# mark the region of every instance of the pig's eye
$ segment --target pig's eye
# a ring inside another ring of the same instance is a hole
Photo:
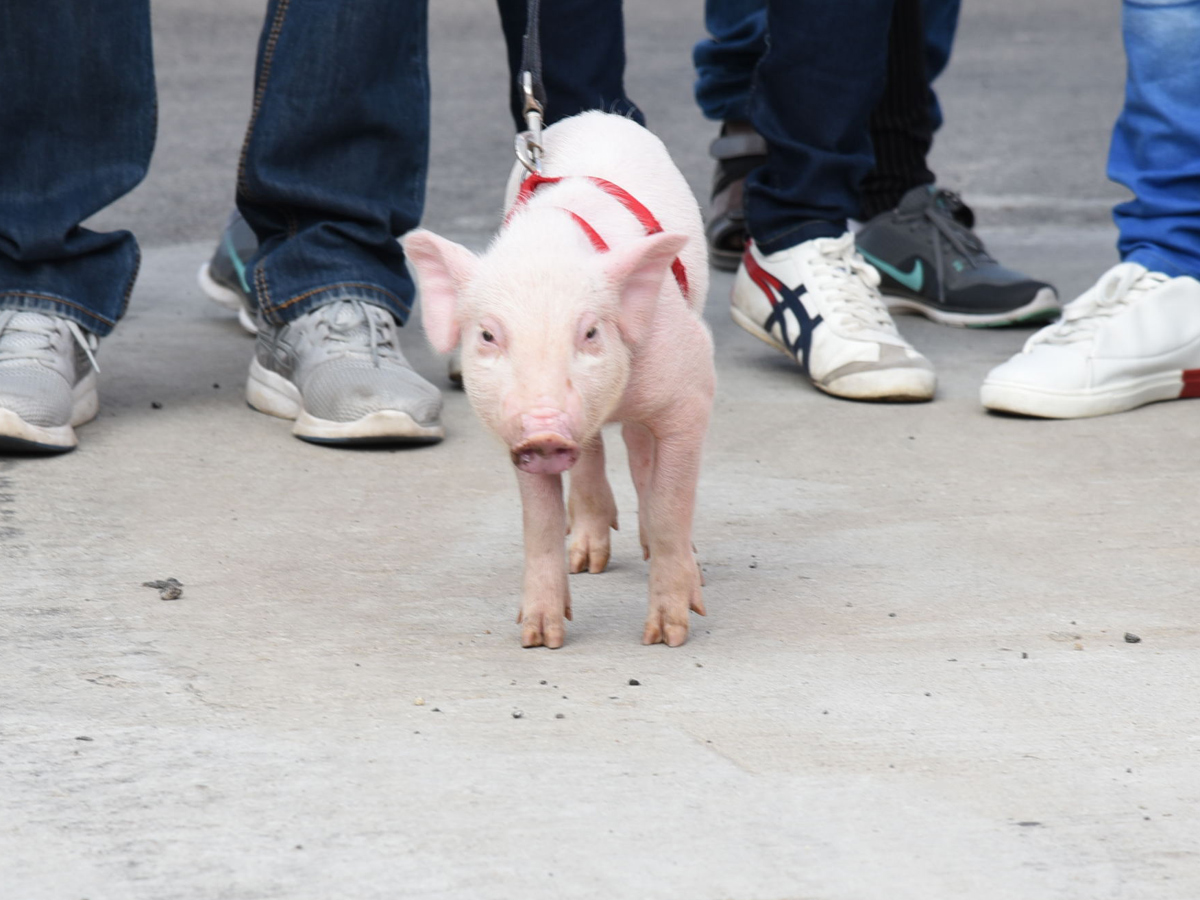
[[[494,343],[495,339],[494,335],[488,330],[485,329],[481,331],[481,337],[484,342],[489,343]]]
[[[585,340],[591,340],[595,339],[598,333],[598,330],[596,326],[590,327],[585,334]]]

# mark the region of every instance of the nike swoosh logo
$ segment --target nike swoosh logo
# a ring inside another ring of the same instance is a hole
[[[875,267],[895,280],[902,285],[915,293],[919,292],[923,284],[924,278],[923,265],[920,259],[915,260],[911,271],[905,272],[860,249],[860,254]]]

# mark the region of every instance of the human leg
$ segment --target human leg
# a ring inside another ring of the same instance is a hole
[[[91,354],[96,337],[108,334],[125,310],[140,260],[136,242],[130,232],[99,233],[80,227],[81,222],[133,188],[145,175],[155,139],[154,82],[148,0],[102,3],[91,0],[50,0],[40,4],[0,4],[0,175],[0,449],[67,450],[76,444],[73,427],[95,416],[97,400]]]
[[[1130,188],[1136,196],[1114,210],[1122,262],[1100,277],[1097,284],[1065,307],[1062,319],[1032,336],[1022,351],[987,375],[980,398],[988,409],[1054,418],[1072,418],[1120,412],[1152,402],[1200,396],[1200,201],[1200,66],[1195,61],[1195,48],[1200,45],[1200,2],[1125,1],[1123,12],[1123,32],[1128,62],[1125,105],[1114,129],[1109,158],[1109,177]]]
[[[271,0],[259,48],[254,105],[238,172],[237,206],[259,238],[259,248],[245,268],[259,314],[259,336],[246,394],[253,407],[295,421],[295,435],[316,442],[343,443],[433,440],[441,436],[439,393],[410,368],[399,347],[397,329],[411,310],[415,289],[396,238],[417,225],[423,206],[429,127],[425,0],[359,0],[351,5],[305,0]]]
[[[750,109],[755,128],[768,141],[767,161],[746,179],[747,219],[753,242],[745,251],[734,283],[732,315],[745,330],[794,357],[817,388],[837,396],[865,400],[927,400],[933,396],[935,380],[931,365],[900,336],[878,292],[878,274],[856,253],[846,220],[859,214],[858,186],[872,165],[868,119],[882,89],[892,0],[853,4],[770,0],[768,8],[769,49],[757,68]]]
[[[628,116],[644,125],[644,118],[639,108],[626,95],[624,85],[625,52],[622,0],[557,0],[541,5],[539,23],[542,72],[546,94],[545,125],[582,112],[597,109]],[[510,107],[517,130],[524,131],[523,98],[517,88],[527,14],[527,0],[497,0],[511,77]]]

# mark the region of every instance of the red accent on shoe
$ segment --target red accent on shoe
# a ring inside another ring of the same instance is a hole
[[[635,217],[645,230],[647,236],[663,232],[663,228],[652,212],[621,187],[604,179],[592,176],[583,176],[619,202]],[[529,201],[536,189],[542,185],[558,183],[564,179],[560,176],[554,177],[531,173],[522,183],[512,205],[506,214],[504,224],[508,224],[516,210]],[[610,249],[598,233],[579,215],[568,210],[573,219],[581,226],[595,247],[602,252]],[[680,258],[676,257],[671,266],[672,272],[685,298],[689,297],[689,284],[685,266]]]
[[[1200,369],[1182,371],[1182,388],[1179,399],[1200,397]]]
[[[747,241],[746,248],[743,255],[743,263],[751,279],[764,293],[773,307],[777,305],[777,292],[784,284],[776,277],[772,275],[762,268],[751,252],[751,242]]]

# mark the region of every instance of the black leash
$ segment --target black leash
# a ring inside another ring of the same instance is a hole
[[[518,76],[518,88],[523,98],[523,112],[527,130],[518,135],[516,141],[516,156],[523,166],[532,173],[539,173],[542,151],[541,138],[546,98],[542,74],[539,27],[540,11],[540,0],[528,0],[526,29],[523,40],[522,58]]]

